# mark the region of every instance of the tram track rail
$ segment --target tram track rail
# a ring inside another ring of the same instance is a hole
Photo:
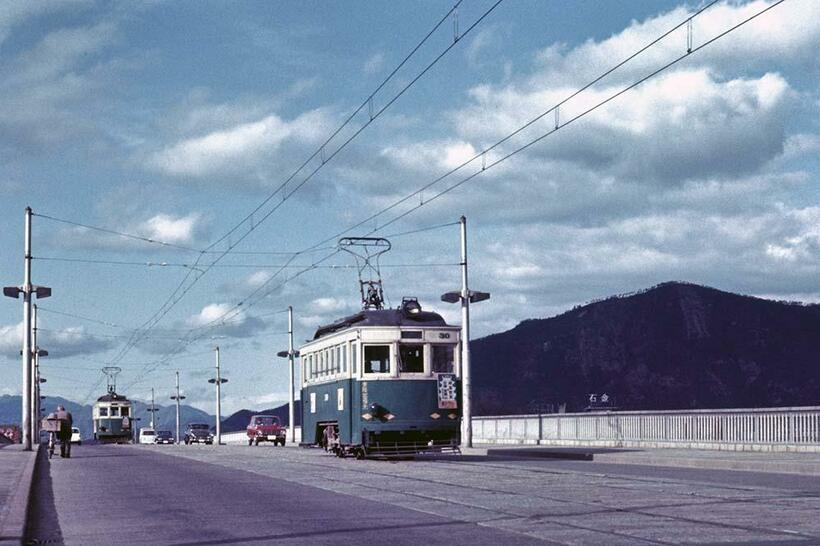
[[[774,503],[792,504],[799,499],[808,500],[820,499],[818,495],[806,492],[786,493],[775,488],[702,483],[665,478],[649,478],[616,474],[534,468],[518,465],[511,467],[497,463],[437,459],[427,461],[443,464],[464,472],[468,469],[485,470],[482,474],[496,476],[498,482],[532,482],[532,476],[552,476],[557,478],[582,477],[597,480],[618,480],[616,484],[599,483],[598,487],[635,491],[629,484],[654,485],[680,488],[699,486],[740,493],[738,497],[660,489],[653,492],[666,495],[693,498],[700,502],[666,502],[627,506],[596,500],[571,499],[532,491],[518,491],[508,486],[486,487],[454,479],[445,480],[404,473],[389,472],[373,466],[392,463],[359,461],[340,467],[341,461],[330,463],[304,460],[282,450],[277,458],[279,465],[256,469],[246,464],[245,470],[327,490],[362,497],[350,491],[350,487],[374,493],[373,498],[396,495],[477,511],[473,518],[457,517],[453,518],[528,535],[535,536],[500,524],[524,520],[533,523],[550,524],[595,533],[600,533],[645,544],[672,544],[677,543],[613,530],[606,530],[565,520],[574,517],[613,515],[632,515],[662,521],[707,526],[713,529],[775,535],[820,543],[820,535],[776,527],[721,522],[671,514],[659,514],[658,510],[694,507],[717,507],[730,503],[761,506],[770,506]],[[530,501],[543,501],[576,509],[560,513],[512,511],[507,508],[462,500],[476,498],[477,493],[482,500],[485,496],[506,495]],[[464,494],[448,495],[419,492],[411,484],[450,488]],[[197,456],[193,453],[173,453],[178,456],[192,458],[236,468],[236,454],[228,461]],[[441,516],[440,511],[394,500],[386,502]],[[374,484],[362,479],[367,476],[390,480],[390,485]],[[299,472],[281,472],[283,463],[299,465]],[[268,452],[263,458],[249,453],[245,461],[270,461]],[[470,479],[476,473],[470,472],[463,479]]]

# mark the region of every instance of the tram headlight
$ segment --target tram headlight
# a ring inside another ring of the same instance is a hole
[[[363,414],[362,413],[362,418],[367,421],[370,421],[373,417],[371,413],[367,412]]]
[[[439,413],[435,412],[434,412],[430,414],[430,417],[435,420],[440,419],[441,415]]]

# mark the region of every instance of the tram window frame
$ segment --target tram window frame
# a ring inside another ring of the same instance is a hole
[[[108,417],[108,407],[102,407],[98,408],[98,413],[99,417]]]
[[[353,376],[357,376],[358,373],[357,344],[355,341],[350,344],[351,356],[351,365]]]
[[[431,373],[455,373],[456,367],[456,352],[457,344],[431,344],[430,359]],[[437,349],[449,349],[451,356],[449,369],[438,369],[436,357]]]
[[[397,352],[398,360],[399,373],[403,375],[423,375],[425,372],[425,344],[417,343],[399,343]],[[420,359],[419,357],[415,363],[414,369],[406,369],[406,357],[403,349],[421,349]]]
[[[391,348],[392,348],[390,344],[367,344],[363,346],[363,373],[369,375],[389,375],[392,367]],[[386,355],[386,359],[370,360],[370,356],[368,353],[375,350],[385,351]],[[386,362],[386,370],[380,369],[374,372],[371,363],[373,362]]]

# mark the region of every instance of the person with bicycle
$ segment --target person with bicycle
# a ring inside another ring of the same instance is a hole
[[[55,417],[60,421],[60,428],[58,436],[60,441],[60,453],[62,458],[71,458],[71,444],[70,442],[72,430],[73,420],[72,414],[65,409],[62,405],[58,405]]]

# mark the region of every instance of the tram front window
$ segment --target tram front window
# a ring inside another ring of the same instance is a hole
[[[423,345],[419,345],[399,344],[400,373],[424,373],[424,360]]]
[[[364,373],[389,373],[390,369],[390,347],[387,345],[370,345],[364,347]]]
[[[108,408],[106,407],[100,407],[99,410],[99,416],[102,417],[107,417],[108,415]]]
[[[129,408],[127,407],[122,407],[121,410],[121,416],[129,416]]]
[[[119,407],[111,407],[110,412],[111,416],[119,416]]]
[[[453,373],[454,369],[454,345],[432,345],[432,371],[435,373]]]

